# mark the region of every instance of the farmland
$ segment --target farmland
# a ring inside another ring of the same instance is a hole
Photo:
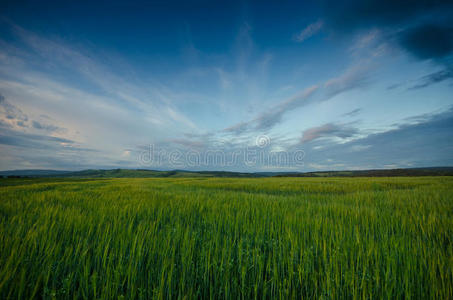
[[[346,298],[362,299],[379,298],[397,299],[418,298],[453,299],[453,177],[304,178],[139,178],[87,179],[74,178],[0,179],[0,298],[115,299],[183,298],[246,299],[278,298],[282,299],[319,298],[331,299]]]

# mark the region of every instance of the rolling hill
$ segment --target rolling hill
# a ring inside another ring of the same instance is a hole
[[[22,170],[0,171],[0,176],[5,177],[63,177],[86,178],[148,178],[171,177],[175,178],[182,177],[242,177],[246,178],[261,177],[382,177],[405,176],[453,176],[453,167],[432,167],[428,168],[385,169],[367,170],[324,171],[310,172],[262,172],[248,173],[221,171],[195,171],[177,170],[165,171],[142,169],[91,169],[79,171],[41,170]]]

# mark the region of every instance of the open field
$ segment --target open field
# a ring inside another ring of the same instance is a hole
[[[116,299],[121,298],[228,298],[232,299],[291,298],[378,298],[399,299],[416,298],[453,299],[453,177],[344,178],[199,178],[46,179],[0,179],[0,299],[37,297],[54,298]]]

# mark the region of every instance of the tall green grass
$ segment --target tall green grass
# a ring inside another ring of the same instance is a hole
[[[2,180],[0,190],[0,299],[44,298],[51,299],[150,299],[184,298],[247,299],[279,298],[362,299],[378,298],[397,299],[453,299],[453,177],[423,178],[306,178],[222,179],[218,178],[66,180]]]

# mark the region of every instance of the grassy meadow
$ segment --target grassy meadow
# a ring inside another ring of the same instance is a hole
[[[201,178],[36,179],[0,179],[0,299],[44,298],[49,299],[188,299],[201,298],[224,299],[261,299],[266,298],[289,299],[313,298],[326,299],[366,299],[375,298],[398,299],[453,299],[453,177],[343,178]]]

